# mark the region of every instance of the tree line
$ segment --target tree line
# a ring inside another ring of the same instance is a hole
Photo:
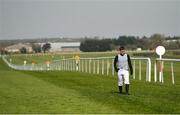
[[[32,44],[32,48],[35,53],[39,53],[44,52],[44,53],[50,50],[51,48],[51,44],[49,43],[45,43],[45,45],[44,43],[42,47],[38,44]],[[22,47],[20,50],[21,52]],[[22,51],[21,53],[23,53]],[[27,52],[26,51],[26,53],[27,53]]]
[[[133,36],[120,36],[117,38],[102,39],[94,38],[95,39],[90,38],[86,38],[81,42],[80,46],[80,50],[85,52],[100,51],[110,51],[115,50],[121,46],[125,46],[127,49],[132,50],[137,50],[135,49],[140,48],[144,50],[151,50],[155,49],[158,45],[162,45],[165,46],[166,49],[180,49],[180,37],[166,37],[163,35],[159,34],[155,34],[149,37],[143,36],[142,38]],[[175,41],[170,41],[173,40]]]
[[[154,50],[158,45],[162,45],[165,46],[166,49],[180,49],[180,37],[175,37],[177,36],[172,37],[166,36],[159,34],[155,34],[149,37],[143,36],[144,37],[130,36],[120,36],[116,38],[107,38],[101,39],[97,37],[91,38],[85,37],[78,40],[81,42],[80,46],[80,50],[84,52],[99,52],[117,50],[120,46],[124,46],[129,50],[137,50],[135,49],[140,48],[143,50]],[[31,45],[34,53],[46,52],[50,50],[51,48],[51,44],[46,41],[46,43],[42,46],[38,44],[35,42],[30,42]],[[12,45],[13,43],[13,41],[6,41],[6,40],[1,43],[0,41],[0,50],[1,54],[7,53],[9,53],[2,49],[8,45]],[[20,53],[28,53],[27,49],[24,47],[23,46],[20,50]],[[19,39],[18,41],[15,42],[19,42]]]

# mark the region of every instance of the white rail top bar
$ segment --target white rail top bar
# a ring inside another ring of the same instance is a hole
[[[169,61],[180,62],[180,59],[168,59],[164,58],[160,59],[158,58],[155,60],[160,61]]]
[[[79,58],[82,59],[114,59],[115,57],[116,56],[113,56],[109,57],[97,57],[83,58]],[[136,60],[146,60],[150,58],[138,57],[131,57],[131,59]],[[65,58],[67,59],[54,60],[52,61],[54,62],[64,60],[71,60],[75,58]]]

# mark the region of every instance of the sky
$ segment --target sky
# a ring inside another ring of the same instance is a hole
[[[3,1],[0,0],[0,38],[1,40],[2,32],[2,3],[1,2]]]
[[[92,37],[96,36],[103,37],[117,37],[121,35],[150,36],[155,33],[163,34],[166,36],[180,36],[180,0],[0,0],[0,39],[18,39],[41,38],[46,38],[69,37]]]

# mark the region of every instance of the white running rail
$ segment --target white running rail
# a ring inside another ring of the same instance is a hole
[[[163,70],[163,66],[162,68],[163,64],[165,62],[171,62],[171,75],[172,83],[175,84],[174,75],[174,63],[176,62],[180,62],[180,59],[164,59],[166,58],[161,59],[157,58],[154,64],[154,81],[157,82],[157,62],[161,62],[160,63],[161,66],[162,65],[161,67],[160,65],[160,69],[162,71],[162,75],[161,77],[159,73],[159,82],[164,83]]]
[[[77,65],[75,59],[71,58],[67,59],[55,60],[48,64],[35,64],[17,65],[13,64],[7,61],[6,56],[2,56],[2,58],[7,65],[12,68],[16,70],[36,71],[47,71],[54,70],[69,71],[73,71],[86,72],[92,74],[100,74],[106,76],[112,75],[113,76],[115,75],[114,66],[114,57],[104,57],[86,58],[80,58],[79,62]],[[152,82],[151,81],[151,62],[150,58],[146,58],[132,57],[131,60],[132,60],[133,72],[133,79],[136,79],[136,74],[137,66],[138,64],[139,76],[139,80],[141,80],[142,74],[142,62],[145,61],[146,65],[146,81]],[[137,62],[139,63],[136,63]]]

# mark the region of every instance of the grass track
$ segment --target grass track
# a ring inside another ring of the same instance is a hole
[[[38,72],[16,71],[8,68],[0,58],[0,113],[179,113],[180,115],[180,91],[179,93],[180,85],[179,85],[180,78],[177,78],[177,85],[167,84],[151,83],[140,81],[135,80],[131,80],[130,92],[131,94],[130,96],[120,95],[118,93],[117,85],[117,81],[116,77],[105,77],[83,73],[69,72],[53,71],[55,72]]]

